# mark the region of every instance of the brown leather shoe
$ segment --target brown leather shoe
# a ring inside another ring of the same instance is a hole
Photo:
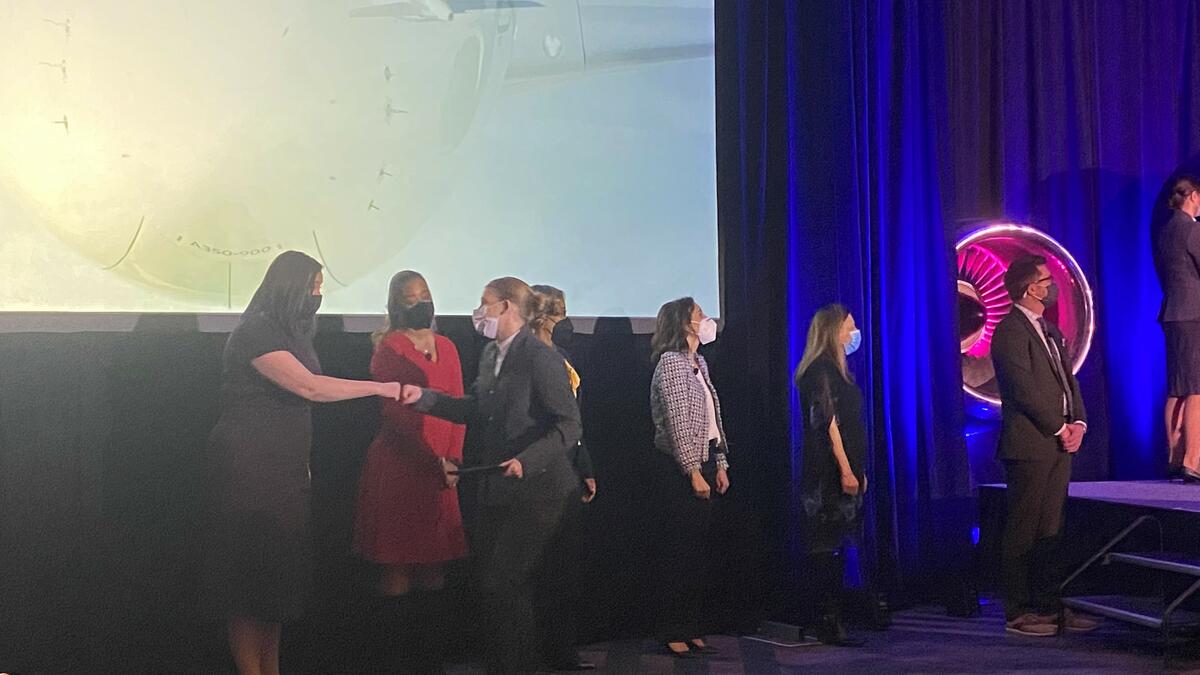
[[[1005,623],[1005,632],[1033,637],[1051,637],[1057,634],[1058,628],[1055,623],[1046,621],[1044,617],[1030,612]]]
[[[1085,633],[1095,630],[1099,625],[1099,620],[1084,615],[1078,614],[1069,609],[1064,609],[1064,627],[1068,632],[1077,633]],[[1038,618],[1043,621],[1053,624],[1057,626],[1058,622],[1058,615],[1053,613],[1048,614],[1039,614]]]

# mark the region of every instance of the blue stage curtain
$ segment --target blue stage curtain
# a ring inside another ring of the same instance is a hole
[[[1162,332],[1156,322],[1161,296],[1151,260],[1150,215],[1164,180],[1200,148],[1200,44],[1200,4],[1193,0],[1141,0],[1137,2],[1065,2],[980,0],[947,3],[948,90],[950,102],[949,218],[1002,217],[1030,222],[1062,242],[1076,257],[1093,285],[1098,310],[1096,342],[1080,376],[1090,419],[1088,439],[1076,460],[1075,479],[1162,477],[1166,459],[1162,415],[1165,382]]]
[[[802,352],[808,321],[818,308],[832,301],[847,304],[864,332],[864,346],[850,361],[865,398],[865,415],[873,445],[869,470],[867,559],[876,560],[883,584],[916,580],[941,567],[950,546],[967,539],[970,524],[952,521],[971,490],[962,434],[963,408],[955,326],[955,274],[938,185],[946,119],[944,15],[940,4],[916,1],[885,3],[862,1],[718,3],[718,152],[722,243],[726,365],[740,362],[734,382],[738,423],[734,439],[755,457],[764,484],[778,485],[780,473],[794,476],[802,459],[791,374]],[[778,506],[796,521],[795,499]]]
[[[801,353],[807,320],[818,307],[833,300],[848,304],[866,333],[863,350],[850,360],[867,398],[867,420],[874,443],[869,537],[886,578],[905,583],[960,542],[964,523],[954,517],[972,493],[962,434],[964,419],[956,345],[952,246],[960,223],[983,218],[1029,222],[1060,240],[1078,258],[1096,293],[1098,320],[1091,356],[1080,374],[1092,427],[1076,465],[1075,478],[1143,478],[1163,475],[1163,338],[1155,319],[1161,296],[1150,255],[1151,214],[1164,182],[1183,163],[1200,170],[1200,48],[1200,1],[1150,0],[1143,2],[1042,2],[1038,0],[832,0],[717,3],[718,162],[726,353],[734,436],[744,447],[747,477],[784,495],[804,452],[797,442],[790,373]],[[781,535],[797,553],[795,495],[761,498],[779,514]]]

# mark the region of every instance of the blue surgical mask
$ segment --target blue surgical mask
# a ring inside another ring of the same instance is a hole
[[[857,351],[861,345],[862,341],[862,335],[860,330],[854,329],[850,334],[850,341],[844,345],[845,354],[850,355]]]

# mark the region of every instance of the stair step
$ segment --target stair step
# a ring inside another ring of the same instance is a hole
[[[1130,552],[1108,553],[1108,560],[1115,562],[1119,562],[1136,566],[1182,574],[1196,577],[1200,577],[1200,558],[1183,554],[1166,552],[1138,553]]]
[[[1076,610],[1154,629],[1161,629],[1163,625],[1162,616],[1167,606],[1161,598],[1112,595],[1097,596],[1066,597],[1062,599],[1064,605]],[[1200,612],[1176,609],[1170,618],[1169,625],[1170,630],[1178,630],[1200,628]]]

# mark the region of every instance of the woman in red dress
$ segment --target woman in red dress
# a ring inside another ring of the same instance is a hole
[[[458,477],[449,473],[461,462],[465,427],[419,413],[406,406],[384,404],[380,428],[366,456],[359,487],[354,538],[355,552],[380,567],[379,587],[389,644],[397,652],[389,657],[401,672],[441,672],[442,618],[446,614],[439,591],[443,588],[445,563],[466,556],[467,547],[455,484]],[[431,388],[462,396],[464,389],[458,353],[452,341],[432,331],[434,308],[426,280],[415,271],[398,272],[390,281],[387,328],[378,335],[370,369],[374,379]]]

